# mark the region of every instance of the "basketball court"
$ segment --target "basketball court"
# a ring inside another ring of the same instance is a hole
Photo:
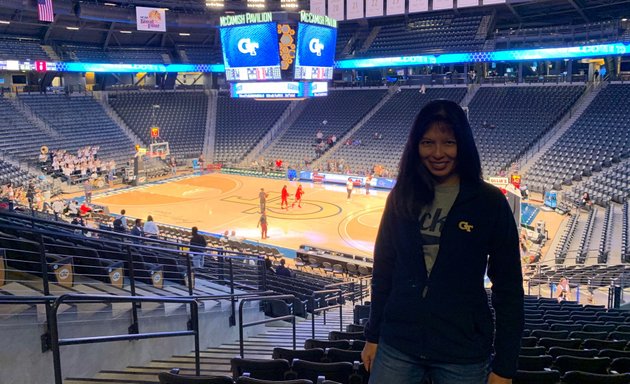
[[[200,176],[188,175],[136,187],[102,193],[93,197],[92,202],[108,206],[111,213],[117,213],[126,208],[128,217],[138,217],[144,220],[151,214],[155,221],[185,228],[196,226],[202,231],[221,235],[225,230],[235,231],[237,237],[294,250],[303,244],[364,256],[371,256],[386,197],[389,192],[372,189],[367,196],[363,188],[354,188],[351,200],[347,202],[345,185],[302,183],[305,194],[300,208],[280,209],[280,193],[283,185],[287,185],[290,195],[289,202],[291,206],[298,181],[286,181],[225,174],[213,173]],[[269,226],[268,238],[262,242],[257,224],[260,216],[258,194],[262,187],[269,195],[266,206]],[[564,217],[554,212],[539,212],[536,218],[546,222],[550,240],[554,238]],[[553,241],[548,241],[543,251],[544,256]]]
[[[355,188],[351,200],[347,202],[345,185],[301,183],[305,192],[300,208],[280,209],[280,192],[286,183],[290,195],[289,204],[293,203],[293,195],[299,183],[286,181],[222,174],[207,174],[200,176],[186,176],[138,187],[106,192],[93,197],[93,203],[106,205],[113,214],[125,208],[128,217],[138,217],[145,220],[148,214],[157,222],[188,228],[196,225],[201,231],[220,234],[226,230],[235,231],[237,237],[272,245],[295,249],[304,244],[358,255],[371,256],[378,227],[388,191],[370,190],[370,195],[366,195],[364,188]],[[268,220],[268,239],[260,241],[260,230],[256,227],[260,216],[258,193],[261,187],[269,194],[266,205]]]

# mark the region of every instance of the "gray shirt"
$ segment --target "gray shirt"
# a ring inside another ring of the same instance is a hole
[[[459,185],[442,186],[438,185],[435,188],[435,197],[431,205],[424,207],[421,212],[419,219],[423,244],[423,249],[427,274],[430,274],[437,257],[439,250],[439,244],[442,230],[447,216],[459,192]]]

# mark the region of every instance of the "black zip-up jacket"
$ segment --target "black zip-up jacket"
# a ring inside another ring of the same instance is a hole
[[[437,362],[464,364],[486,362],[494,351],[492,371],[502,377],[511,378],[516,371],[524,320],[522,279],[517,227],[509,203],[498,188],[482,182],[478,184],[461,184],[459,193],[447,217],[441,233],[439,251],[429,279],[426,272],[419,221],[400,217],[393,208],[391,195],[387,202],[378,233],[375,247],[370,318],[365,330],[366,340],[375,343],[380,340],[404,353]],[[486,268],[492,283],[492,304],[496,318],[494,322],[484,284]]]

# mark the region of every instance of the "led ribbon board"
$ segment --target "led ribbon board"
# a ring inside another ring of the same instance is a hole
[[[79,72],[83,73],[87,72],[108,73],[127,73],[150,72],[160,73],[173,72],[201,72],[208,73],[212,72],[216,73],[220,72],[224,72],[224,64],[171,64],[167,65],[161,64],[118,64],[96,63],[60,62],[47,62],[43,61],[27,62],[10,61],[0,61],[0,70],[11,71],[36,71],[43,72],[47,71],[58,72]]]
[[[413,66],[435,64],[448,64],[505,61],[524,61],[554,59],[562,59],[583,58],[597,56],[624,55],[630,52],[630,44],[617,43],[587,46],[535,49],[513,50],[489,52],[454,53],[450,54],[436,55],[403,56],[397,57],[340,60],[336,62],[336,68],[341,69],[373,68],[393,66]]]
[[[530,61],[550,59],[571,59],[608,56],[618,56],[630,54],[630,44],[617,43],[586,46],[538,49],[513,50],[489,52],[455,53],[438,55],[425,55],[341,60],[335,63],[335,68],[342,69],[372,68],[398,66],[414,66],[434,64],[447,64],[504,61]],[[191,72],[216,73],[225,72],[224,64],[120,64],[64,62],[0,60],[0,71],[32,71],[73,72],[124,73],[153,72],[157,73],[176,72]]]

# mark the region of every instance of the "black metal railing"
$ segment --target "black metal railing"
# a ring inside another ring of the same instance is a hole
[[[310,305],[312,309],[312,327],[311,325],[312,333],[312,338],[315,339],[315,314],[323,313],[323,323],[326,324],[326,313],[330,310],[339,308],[339,319],[340,331],[343,331],[343,291],[340,289],[328,289],[324,290],[314,291],[310,299]],[[323,304],[325,306],[317,306],[318,302]],[[334,304],[330,305],[328,304],[334,301]],[[319,297],[320,301],[317,300]]]
[[[292,326],[292,341],[293,349],[296,350],[296,316],[291,308],[284,300],[290,300],[295,301],[296,299],[294,295],[274,295],[270,296],[261,296],[245,298],[240,301],[239,308],[239,349],[241,358],[244,358],[244,328],[283,320],[291,320]],[[285,305],[285,310],[291,314],[244,323],[243,308],[246,302],[250,302],[251,301],[258,301],[262,302],[269,301],[279,302]]]

